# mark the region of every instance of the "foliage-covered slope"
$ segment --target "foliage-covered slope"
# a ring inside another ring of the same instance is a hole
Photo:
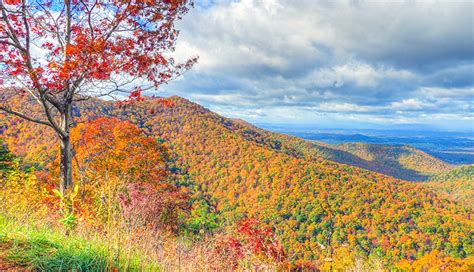
[[[182,98],[174,97],[170,101],[175,105],[168,107],[156,99],[141,102],[133,107],[117,107],[113,103],[96,100],[85,101],[75,112],[77,120],[85,121],[102,116],[112,116],[131,121],[142,127],[147,133],[165,144],[175,155],[176,172],[181,174],[181,183],[191,182],[198,185],[200,190],[212,195],[223,218],[231,222],[248,215],[260,218],[274,227],[293,259],[314,260],[323,264],[341,256],[345,249],[362,254],[379,257],[389,264],[394,264],[403,259],[414,260],[435,250],[457,258],[464,258],[472,254],[472,230],[474,226],[471,218],[472,210],[442,197],[418,184],[410,183],[358,168],[333,162],[323,158],[312,150],[298,147],[301,142],[288,143],[243,123],[224,118]],[[28,145],[29,140],[18,134],[18,130],[28,131],[36,141],[51,141],[42,130],[30,125],[19,128],[17,121],[6,121],[4,134],[9,137],[8,143],[17,151],[23,149],[23,154],[31,152]],[[41,144],[37,142],[33,148],[40,148]]]
[[[422,151],[409,146],[398,146],[371,144],[355,143],[347,144],[336,145],[335,148],[348,152],[372,164],[371,170],[379,172],[384,172],[389,175],[410,180],[411,176],[416,177],[416,175],[424,176],[431,175],[452,169],[452,166],[433,157]],[[382,169],[387,167],[387,170]]]
[[[437,191],[448,195],[452,199],[466,203],[467,205],[474,206],[474,165],[469,165],[465,166],[458,167],[448,172],[442,173],[435,176],[429,180],[431,181],[424,183],[429,187]]]
[[[347,152],[356,156],[368,165],[365,168],[399,178],[409,180],[423,180],[434,174],[452,169],[452,166],[433,157],[422,151],[409,146],[397,146],[374,144],[352,143],[333,146],[336,149]]]
[[[401,146],[374,144],[356,143],[350,143],[335,145],[328,144],[316,141],[306,141],[295,137],[269,132],[263,132],[268,135],[295,149],[302,154],[311,157],[315,157],[320,156],[329,160],[354,166],[385,174],[396,178],[413,181],[427,180],[430,176],[450,170],[454,167],[418,149],[408,146]]]

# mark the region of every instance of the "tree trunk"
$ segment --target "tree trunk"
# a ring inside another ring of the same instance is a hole
[[[63,196],[71,189],[73,185],[72,176],[72,150],[69,136],[61,138],[60,149],[60,191]]]
[[[64,135],[60,137],[60,191],[63,196],[66,196],[69,191],[73,189],[72,168],[72,162],[73,152],[70,140],[70,130],[72,123],[72,106],[69,104],[61,115],[61,125]],[[72,207],[68,207],[69,211]]]

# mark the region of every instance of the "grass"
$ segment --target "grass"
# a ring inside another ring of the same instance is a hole
[[[160,270],[158,266],[148,264],[144,265],[137,254],[129,259],[120,257],[120,250],[109,249],[103,241],[93,241],[84,239],[73,235],[67,236],[59,232],[46,227],[36,227],[24,225],[20,225],[14,220],[6,218],[0,215],[0,256],[3,256],[3,261],[37,271],[120,271],[125,270],[129,271]]]

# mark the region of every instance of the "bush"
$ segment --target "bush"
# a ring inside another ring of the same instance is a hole
[[[21,170],[19,162],[15,161],[10,165],[10,170],[6,172],[4,176],[0,181],[0,188],[1,192],[0,197],[0,213],[4,215],[12,216],[22,221],[27,219],[30,220],[36,220],[45,218],[48,213],[52,215],[48,208],[48,202],[50,196],[45,188],[38,183],[33,168],[28,172]]]

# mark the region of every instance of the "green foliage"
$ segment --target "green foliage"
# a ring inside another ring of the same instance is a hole
[[[0,177],[2,177],[6,172],[7,171],[11,169],[11,165],[13,161],[14,157],[4,144],[2,139],[0,139]]]
[[[441,173],[429,179],[432,181],[446,181],[465,180],[470,182],[474,182],[474,165],[464,165],[466,166],[461,166],[454,169],[450,171],[444,172]]]
[[[69,213],[64,214],[62,218],[60,218],[59,222],[63,224],[67,232],[70,233],[77,225],[77,218],[74,214],[74,213],[71,212]]]
[[[74,211],[74,205],[75,199],[79,191],[79,187],[76,183],[72,192],[68,192],[68,195],[63,195],[58,189],[53,189],[52,191],[57,198],[59,198],[61,205],[61,212],[62,216],[59,220],[60,224],[61,222],[65,228],[67,233],[69,233],[76,227],[77,223],[77,218]]]
[[[203,200],[194,202],[193,207],[189,216],[184,226],[185,231],[194,234],[207,234],[212,232],[219,227],[218,219],[218,215],[210,210],[212,209],[207,202]]]

